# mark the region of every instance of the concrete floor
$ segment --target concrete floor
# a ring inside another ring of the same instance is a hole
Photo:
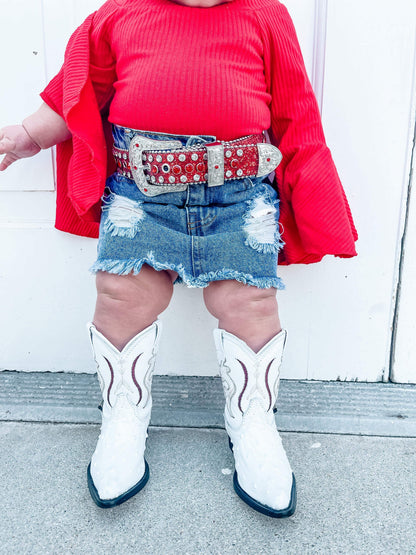
[[[228,448],[225,430],[214,429],[150,428],[146,455],[151,471],[150,481],[143,491],[123,505],[109,510],[98,509],[91,500],[86,484],[86,468],[98,437],[99,427],[94,425],[0,422],[1,509],[0,532],[0,553],[15,554],[82,554],[251,554],[416,554],[416,439],[314,434],[310,433],[282,433],[283,439],[298,483],[298,508],[293,518],[274,520],[253,511],[235,495],[232,485],[233,458]]]

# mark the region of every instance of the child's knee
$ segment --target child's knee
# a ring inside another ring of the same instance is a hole
[[[212,315],[220,320],[227,318],[266,318],[275,314],[277,310],[276,289],[272,288],[263,289],[247,285],[231,280],[221,281],[211,283],[204,291],[204,299],[207,309]]]
[[[171,299],[173,292],[173,286],[171,277],[166,272],[158,272],[148,266],[144,266],[137,276],[132,274],[124,275],[111,274],[107,272],[98,272],[96,276],[96,283],[98,296],[108,304],[113,304],[122,307],[123,305],[129,310],[135,310],[139,309],[145,312],[150,311],[158,314],[167,308]]]

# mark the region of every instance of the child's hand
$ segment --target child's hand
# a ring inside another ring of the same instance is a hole
[[[33,156],[38,153],[41,149],[29,136],[22,125],[13,125],[0,129],[0,154],[6,154],[0,164],[0,171],[4,171],[6,169],[14,162],[19,159]]]

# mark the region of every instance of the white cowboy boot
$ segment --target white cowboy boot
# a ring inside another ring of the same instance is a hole
[[[92,498],[99,507],[106,508],[121,504],[142,489],[147,483],[149,476],[149,468],[144,456],[145,446],[152,405],[151,390],[152,376],[156,352],[161,332],[161,323],[157,321],[130,340],[121,352],[112,345],[91,323],[87,325],[97,367],[97,372],[103,398],[101,431],[96,448],[87,471],[89,488]]]
[[[279,383],[279,372],[287,331],[283,330],[268,342],[257,354],[244,342],[225,330],[217,329],[214,334],[226,402],[224,414],[226,428],[235,460],[234,487],[237,494],[249,505],[256,510],[272,517],[279,518],[293,515],[296,505],[296,482],[276,427],[273,411],[277,396]]]

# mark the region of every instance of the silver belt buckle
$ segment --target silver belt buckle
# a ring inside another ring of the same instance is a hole
[[[129,157],[131,170],[135,183],[143,194],[147,196],[155,196],[169,192],[177,192],[186,190],[188,184],[178,184],[162,183],[155,185],[148,181],[144,172],[146,165],[143,164],[143,151],[164,150],[171,150],[184,148],[180,140],[158,140],[152,139],[136,134],[131,140],[129,148]]]

